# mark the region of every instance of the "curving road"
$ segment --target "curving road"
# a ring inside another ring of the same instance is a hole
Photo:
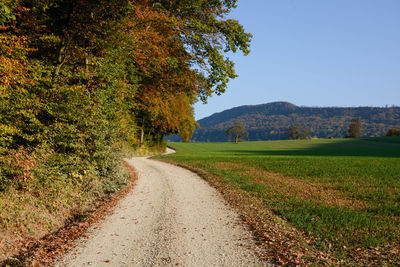
[[[253,242],[251,232],[244,226],[236,213],[226,205],[219,193],[197,175],[185,169],[145,158],[134,158],[127,161],[138,171],[139,176],[136,187],[120,203],[116,208],[113,214],[104,221],[90,230],[89,239],[78,241],[77,247],[55,265],[59,266],[188,266],[264,266],[268,264],[257,257],[257,248]]]

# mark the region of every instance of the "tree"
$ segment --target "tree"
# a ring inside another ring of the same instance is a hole
[[[191,64],[200,67],[196,70],[198,89],[198,96],[204,103],[212,93],[220,94],[224,93],[229,80],[237,76],[234,69],[234,63],[228,57],[224,57],[226,52],[236,52],[240,50],[246,55],[250,52],[249,47],[252,36],[250,33],[246,33],[242,25],[237,20],[225,18],[236,6],[237,0],[162,0],[152,0],[151,2],[160,7],[164,8],[176,21],[180,22],[177,28],[179,35],[177,35],[182,41],[188,52],[191,56]]]
[[[386,135],[387,136],[400,136],[400,130],[395,128],[390,128],[392,129],[389,129]]]
[[[220,94],[224,92],[228,80],[235,78],[234,65],[229,59],[224,57],[225,52],[241,50],[247,55],[251,37],[237,21],[224,18],[234,6],[236,1],[208,0],[180,1],[159,1],[137,0],[128,13],[127,18],[119,29],[124,34],[119,38],[124,41],[118,47],[129,47],[133,61],[134,75],[138,82],[138,88],[134,95],[134,106],[132,110],[133,115],[139,126],[141,132],[137,135],[141,140],[150,139],[157,141],[165,135],[177,133],[184,136],[183,140],[188,141],[197,125],[193,117],[192,105],[199,100],[205,101],[213,93]]]
[[[362,127],[361,122],[361,118],[359,117],[357,118],[353,118],[349,126],[348,133],[347,131],[346,138],[359,138],[361,135],[361,129]]]
[[[240,120],[236,120],[236,121],[233,126],[229,128],[226,132],[226,136],[227,135],[229,139],[233,139],[236,144],[244,138],[248,137],[248,133],[245,129],[242,122]]]
[[[293,140],[298,139],[306,139],[310,137],[309,130],[304,128],[300,126],[290,126],[292,127],[288,127],[287,130],[286,134],[288,137],[288,138]]]

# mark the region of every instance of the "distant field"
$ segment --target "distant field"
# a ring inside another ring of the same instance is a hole
[[[227,143],[168,143],[179,152],[160,159],[174,162],[199,169],[238,192],[259,199],[266,210],[271,210],[299,230],[316,239],[315,247],[323,251],[328,251],[342,259],[357,262],[360,257],[365,263],[372,262],[393,264],[393,261],[399,263],[400,245],[400,137],[386,138],[336,139],[288,141],[245,142],[237,144]]]

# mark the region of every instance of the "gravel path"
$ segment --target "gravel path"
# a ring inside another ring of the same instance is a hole
[[[244,226],[236,213],[226,205],[219,193],[197,175],[185,169],[145,158],[134,158],[127,161],[138,170],[139,177],[136,186],[128,196],[120,202],[113,215],[109,216],[106,220],[92,228],[89,233],[90,239],[78,241],[77,247],[62,259],[56,266],[198,266],[266,266],[266,262],[260,261],[256,255],[259,251],[252,240],[251,232]]]

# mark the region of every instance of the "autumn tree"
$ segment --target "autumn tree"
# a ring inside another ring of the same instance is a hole
[[[196,100],[197,89],[195,72],[190,69],[190,56],[183,47],[181,40],[173,37],[179,34],[175,27],[177,23],[164,13],[153,7],[148,5],[144,1],[135,7],[130,15],[130,19],[126,21],[127,30],[125,33],[133,40],[137,40],[132,49],[132,56],[135,62],[136,74],[140,80],[135,96],[135,108],[132,110],[140,128],[141,144],[145,139],[160,142],[165,134],[186,132],[181,129],[192,129],[196,123],[193,117],[192,105]]]
[[[228,139],[233,140],[236,144],[240,141],[244,140],[244,138],[248,137],[248,133],[245,129],[243,124],[242,121],[238,120],[236,120],[233,126],[226,130],[226,134],[228,138]]]
[[[237,20],[225,18],[236,5],[237,0],[194,0],[190,1],[178,0],[171,1],[167,0],[153,0],[151,2],[162,7],[176,20],[180,22],[176,29],[180,32],[177,36],[181,39],[191,56],[190,63],[198,66],[200,70],[195,72],[197,76],[196,80],[198,88],[197,92],[200,99],[205,102],[212,93],[220,94],[225,92],[228,81],[236,77],[234,67],[234,63],[228,58],[223,55],[227,52],[236,52],[240,50],[246,55],[250,52],[249,48],[252,35],[246,32]]]
[[[349,128],[346,135],[346,138],[359,138],[361,135],[361,131],[362,125],[361,118],[357,117],[359,118],[356,118],[352,119],[351,124],[350,122]]]
[[[251,35],[244,32],[243,27],[235,21],[222,19],[235,6],[225,1],[196,1],[189,3],[185,1],[138,1],[128,23],[131,25],[128,32],[134,40],[139,40],[137,47],[132,50],[137,68],[137,74],[141,80],[139,89],[136,94],[136,107],[134,112],[139,123],[143,125],[140,129],[140,140],[145,135],[156,141],[166,134],[185,132],[185,141],[189,133],[194,132],[181,129],[194,129],[196,125],[190,106],[200,99],[204,101],[214,92],[219,94],[224,91],[228,80],[235,77],[233,63],[228,59],[224,59],[223,53],[240,49],[246,54],[249,52],[248,48]],[[146,125],[151,128],[146,130]],[[151,131],[156,127],[156,132]]]
[[[135,127],[134,121],[130,119],[131,115],[128,111],[133,103],[130,97],[135,89],[127,80],[126,66],[114,68],[111,75],[105,66],[116,58],[113,49],[116,45],[117,26],[126,15],[127,1],[66,1],[62,0],[34,1],[16,0],[18,1],[3,1],[0,5],[0,9],[7,11],[0,16],[0,88],[1,92],[0,103],[0,189],[20,181],[14,177],[19,171],[8,158],[12,159],[22,151],[33,157],[40,155],[60,166],[75,166],[70,168],[57,168],[50,174],[42,173],[42,179],[50,181],[55,177],[76,177],[76,173],[86,173],[86,176],[108,179],[119,169],[118,149],[121,142],[126,141]],[[47,163],[43,161],[34,166],[41,169]],[[121,174],[115,174],[116,181]],[[118,56],[125,59],[127,54]]]
[[[308,129],[306,129],[300,126],[291,126],[287,128],[286,134],[288,138],[292,140],[299,139],[305,139],[310,138],[310,135]]]

